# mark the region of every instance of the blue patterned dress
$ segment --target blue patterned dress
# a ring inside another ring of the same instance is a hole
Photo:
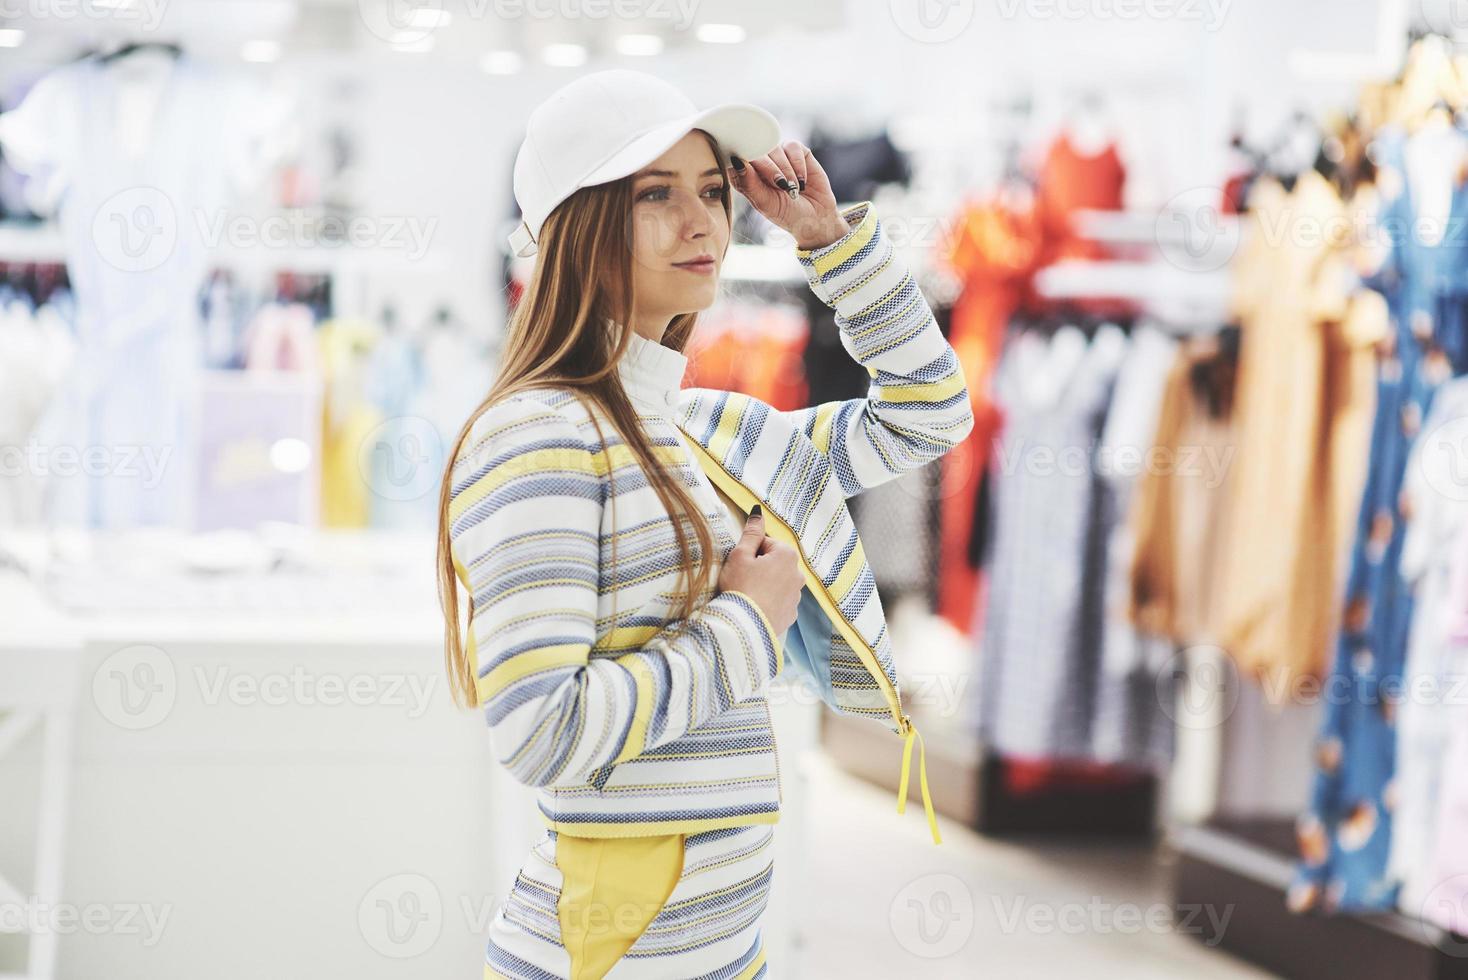
[[[1409,451],[1439,385],[1465,369],[1465,285],[1468,279],[1468,197],[1461,186],[1454,190],[1445,231],[1437,241],[1418,232],[1432,224],[1424,221],[1406,178],[1406,139],[1398,132],[1378,136],[1384,199],[1379,225],[1391,251],[1381,270],[1365,283],[1387,297],[1392,331],[1378,353],[1377,399],[1367,475],[1345,594],[1344,612],[1332,668],[1324,686],[1325,718],[1315,746],[1316,775],[1309,806],[1296,823],[1300,856],[1290,894],[1290,906],[1298,911],[1319,907],[1327,911],[1376,910],[1395,906],[1400,885],[1388,872],[1395,745],[1395,700],[1401,696],[1413,597],[1399,570],[1404,526],[1400,497]]]

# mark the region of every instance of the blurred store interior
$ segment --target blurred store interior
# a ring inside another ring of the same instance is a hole
[[[658,73],[703,105],[742,100],[765,106],[824,163],[841,203],[872,201],[960,357],[979,424],[952,454],[849,501],[882,597],[943,840],[931,841],[914,758],[900,814],[904,740],[791,691],[773,696],[785,793],[766,941],[772,977],[1464,978],[1468,966],[1468,380],[1468,8],[1454,0],[1000,0],[996,3],[727,0],[25,0],[0,5],[0,977],[34,980],[476,977],[491,915],[540,826],[531,792],[495,763],[482,716],[451,705],[433,568],[439,494],[448,448],[495,378],[507,320],[534,261],[510,255],[512,160],[535,102],[580,72],[622,66]],[[685,384],[748,392],[781,409],[867,396],[869,377],[841,346],[831,310],[812,294],[785,236],[739,200],[720,301],[699,321]]]

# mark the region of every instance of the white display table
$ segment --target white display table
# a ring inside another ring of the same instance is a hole
[[[43,815],[32,855],[39,877],[11,883],[55,912],[31,938],[0,934],[0,972],[64,980],[255,979],[263,977],[478,977],[488,920],[541,827],[531,793],[495,763],[480,714],[452,707],[444,678],[441,622],[434,593],[433,542],[427,537],[355,532],[313,535],[292,545],[293,560],[248,571],[186,572],[168,553],[203,555],[198,543],[90,541],[72,548],[95,561],[44,562],[45,542],[23,541],[13,550],[32,556],[33,587],[14,572],[0,573],[7,629],[0,636],[0,704],[49,699],[58,720],[74,715],[68,751],[65,724],[47,730],[44,791],[36,794],[27,765],[0,754],[0,793],[6,811]],[[820,707],[775,697],[786,810],[777,829],[776,876],[765,936],[773,969],[793,960],[800,854],[801,757],[815,746]],[[0,876],[12,870],[0,849]]]

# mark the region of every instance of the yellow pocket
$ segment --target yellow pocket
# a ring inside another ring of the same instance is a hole
[[[683,872],[685,835],[681,833],[646,837],[608,838],[584,838],[558,833],[556,844],[556,863],[564,878],[557,908],[563,943],[571,958],[570,980],[585,980],[602,977],[627,952],[661,910]]]

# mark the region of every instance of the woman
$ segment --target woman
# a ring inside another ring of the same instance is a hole
[[[515,189],[524,219],[510,239],[521,254],[537,254],[536,268],[509,327],[504,364],[486,400],[460,432],[440,499],[439,578],[447,623],[447,667],[459,703],[483,705],[498,758],[519,781],[537,788],[546,828],[496,914],[487,951],[485,977],[761,977],[767,975],[758,919],[767,903],[781,782],[765,689],[790,658],[836,708],[885,721],[910,743],[915,730],[902,712],[881,608],[843,499],[946,453],[973,427],[968,394],[956,359],[866,203],[839,210],[822,167],[799,142],[780,142],[773,116],[749,105],[699,110],[668,84],[643,73],[609,70],[573,81],[536,109],[515,166]],[[697,312],[712,304],[730,236],[731,186],[795,239],[797,256],[818,295],[836,309],[844,343],[873,377],[873,396],[783,414],[745,395],[680,387]],[[468,643],[459,636],[458,586],[470,595]]]

